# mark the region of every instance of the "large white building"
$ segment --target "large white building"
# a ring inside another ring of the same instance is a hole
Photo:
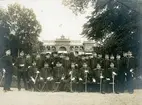
[[[60,53],[60,52],[63,53],[61,52],[65,53],[76,52],[82,53],[87,52],[92,52],[94,47],[95,42],[91,41],[86,41],[82,42],[79,40],[71,40],[68,38],[64,38],[66,37],[62,35],[61,37],[56,39],[57,40],[43,40],[43,42],[46,48],[46,51],[44,52],[52,52],[56,51]]]

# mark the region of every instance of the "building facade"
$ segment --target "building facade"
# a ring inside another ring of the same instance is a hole
[[[61,37],[56,39],[57,40],[44,40],[43,42],[46,49],[45,48],[45,52],[50,52],[48,53],[56,51],[59,53],[65,53],[76,52],[81,53],[92,52],[93,50],[93,49],[95,42],[91,41],[86,41],[82,42],[79,40],[71,40],[68,38],[64,38],[66,37],[62,35]]]

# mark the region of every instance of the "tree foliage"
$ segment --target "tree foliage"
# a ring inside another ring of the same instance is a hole
[[[10,4],[7,9],[0,9],[0,20],[2,23],[0,25],[2,29],[2,31],[4,27],[5,29],[1,35],[4,39],[5,37],[7,41],[2,42],[6,44],[6,46],[4,47],[12,49],[13,53],[17,55],[19,49],[19,51],[23,50],[26,53],[32,53],[34,48],[37,47],[36,44],[39,43],[38,38],[41,31],[41,26],[37,20],[35,15],[32,9],[29,9],[24,7],[20,5],[15,3],[16,4]]]
[[[73,12],[73,13],[77,14],[80,13],[84,13],[86,8],[87,8],[90,2],[93,4],[96,0],[62,0],[62,4],[69,7]]]
[[[92,16],[88,16],[88,20],[87,23],[85,23],[83,27],[82,35],[86,36],[88,39],[97,40],[103,42],[104,48],[107,54],[108,53],[122,51],[132,50],[136,55],[139,50],[140,41],[139,30],[139,21],[138,17],[140,16],[139,12],[137,12],[138,8],[137,6],[137,2],[133,0],[97,0],[94,10],[91,15]]]

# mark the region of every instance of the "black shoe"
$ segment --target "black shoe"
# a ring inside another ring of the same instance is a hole
[[[114,92],[117,94],[119,94],[119,92]]]
[[[8,91],[12,91],[14,90],[8,89]]]
[[[105,92],[103,91],[100,93],[105,94]]]

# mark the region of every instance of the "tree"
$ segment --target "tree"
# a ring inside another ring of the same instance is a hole
[[[0,10],[6,15],[4,15],[6,18],[0,20],[3,21],[3,22],[6,27],[8,35],[7,33],[6,35],[2,34],[8,39],[8,41],[4,43],[6,43],[8,44],[7,48],[11,48],[15,55],[16,56],[18,52],[19,51],[23,50],[26,53],[32,53],[33,51],[34,46],[39,42],[38,39],[39,35],[41,31],[41,26],[37,20],[35,15],[32,9],[29,9],[24,7],[20,5],[15,3],[16,4],[11,4],[9,5],[7,10]]]
[[[136,54],[138,54],[140,42],[140,36],[138,32],[139,28],[139,20],[140,19],[136,18],[140,16],[139,12],[137,12],[138,8],[137,6],[137,2],[132,0],[97,0],[96,3],[95,7],[94,5],[94,10],[91,15],[92,16],[88,16],[88,19],[87,23],[84,24],[82,35],[86,36],[88,39],[97,40],[101,41],[103,43],[105,51],[108,51],[105,53],[109,53],[113,52],[115,53],[121,50],[121,51],[124,50],[124,51],[131,50]]]
[[[1,48],[0,52],[0,56],[3,56],[3,54],[6,46],[7,47],[9,43],[8,37],[10,30],[9,29],[9,25],[7,23],[8,16],[7,15],[6,10],[1,8],[0,11],[0,50]]]

